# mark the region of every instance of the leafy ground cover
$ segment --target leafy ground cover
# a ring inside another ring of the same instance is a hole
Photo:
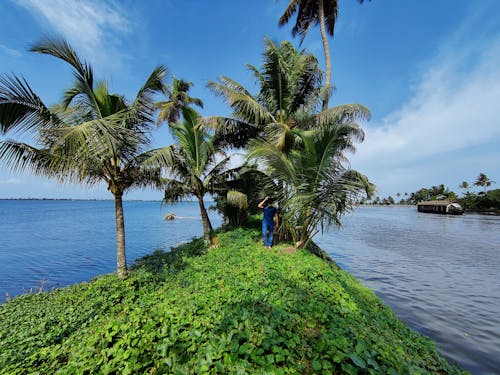
[[[168,252],[158,251],[135,262],[130,278],[122,282],[113,275],[104,275],[92,281],[46,293],[22,296],[0,306],[0,374],[186,374],[191,373],[328,374],[355,373],[406,374],[459,374],[461,370],[452,366],[436,352],[434,345],[430,340],[409,330],[373,292],[362,286],[351,275],[305,250],[286,255],[277,249],[267,250],[258,244],[259,231],[254,229],[239,229],[218,234],[218,246],[207,250],[199,239]]]

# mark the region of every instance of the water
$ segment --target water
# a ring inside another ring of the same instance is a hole
[[[476,374],[500,374],[500,217],[469,214],[461,216],[448,216],[420,213],[413,207],[361,207],[352,214],[345,217],[343,229],[317,237],[316,242],[336,260],[339,265],[357,277],[365,285],[376,292],[395,312],[397,316],[415,330],[430,337],[435,341],[439,351],[451,361]]]
[[[12,296],[33,290],[37,291],[41,286],[46,290],[88,280],[100,274],[114,272],[116,267],[114,201],[54,201],[0,200],[0,303],[5,301],[5,292]],[[126,201],[124,205],[127,261],[129,265],[137,258],[149,253],[158,248],[168,249],[183,242],[202,236],[203,231],[197,202],[187,202],[174,205],[161,206],[160,202]],[[221,223],[220,217],[212,212],[209,212],[213,226],[218,227]],[[165,222],[164,216],[168,213],[176,213],[177,219]]]
[[[359,279],[362,283],[376,292],[410,327],[432,338],[440,350],[448,359],[475,374],[500,374],[500,217],[476,215],[448,216],[418,213],[414,207],[362,207],[344,218],[344,229],[314,239],[343,267]],[[44,286],[44,290],[88,280],[96,275],[115,271],[115,230],[113,201],[0,201],[0,302],[3,302],[5,292],[14,295]],[[124,202],[128,262],[158,248],[167,248],[202,235],[202,228],[197,203],[184,203],[171,206],[160,206],[159,202]],[[221,220],[214,212],[210,213],[214,228],[221,224]],[[181,218],[165,222],[164,216],[171,211]]]

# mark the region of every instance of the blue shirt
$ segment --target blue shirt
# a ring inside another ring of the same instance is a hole
[[[263,208],[264,212],[264,215],[263,222],[269,225],[273,225],[274,221],[273,218],[277,211],[277,209],[273,206],[267,206]]]

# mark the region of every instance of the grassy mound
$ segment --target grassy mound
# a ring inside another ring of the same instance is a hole
[[[0,374],[93,374],[236,373],[285,374],[325,373],[435,374],[462,373],[459,369],[451,366],[437,353],[431,341],[413,332],[400,322],[375,294],[362,286],[350,275],[306,251],[287,254],[274,250],[270,251],[257,244],[259,231],[251,229],[239,229],[219,234],[219,245],[207,252],[201,241],[197,240],[166,253],[158,251],[136,263],[129,279],[123,282],[112,275],[105,275],[91,282],[60,289],[52,292],[18,297],[0,307]]]

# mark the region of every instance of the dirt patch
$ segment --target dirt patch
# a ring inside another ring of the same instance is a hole
[[[282,253],[293,254],[296,252],[296,248],[294,247],[286,247],[288,248],[284,248],[280,250]]]

